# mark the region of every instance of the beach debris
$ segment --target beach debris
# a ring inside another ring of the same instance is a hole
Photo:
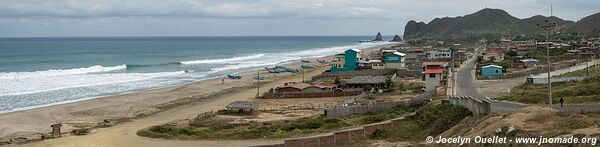
[[[497,128],[495,132],[497,133],[495,134],[502,133],[503,132],[502,128]]]
[[[511,125],[508,129],[506,133],[504,134],[508,134],[516,130],[514,126],[515,125]]]
[[[230,79],[240,79],[243,78],[239,75],[227,74],[226,76]]]
[[[252,78],[255,79],[263,80],[266,79],[270,77],[270,75],[256,75]]]
[[[72,130],[71,133],[75,135],[85,135],[89,133],[92,129],[92,128],[87,127],[85,128],[77,128]]]

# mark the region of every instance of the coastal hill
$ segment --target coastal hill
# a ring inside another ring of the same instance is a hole
[[[581,28],[577,23],[556,17],[547,17],[539,15],[523,19],[516,18],[505,11],[500,9],[492,9],[486,8],[469,15],[454,17],[437,18],[428,23],[418,22],[411,20],[406,24],[404,34],[404,40],[417,39],[422,38],[448,40],[449,39],[463,39],[469,37],[473,37],[489,35],[511,36],[525,34],[533,34],[541,30],[536,29],[536,24],[541,23],[546,20],[549,20],[558,24],[557,30],[560,30],[568,28],[574,28],[569,30],[580,32],[587,32],[588,28],[585,27],[592,27],[589,25],[597,22],[599,16],[595,16],[585,23],[583,25],[584,19],[581,20]],[[599,27],[597,25],[593,27]]]
[[[576,23],[575,23],[567,28],[566,31],[567,32],[578,32],[582,33],[587,34],[591,37],[600,37],[600,13],[596,13],[596,14],[591,15],[583,18]]]

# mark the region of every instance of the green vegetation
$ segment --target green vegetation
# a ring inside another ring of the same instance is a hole
[[[582,81],[571,82],[565,83],[556,83],[552,85],[553,95],[553,103],[559,103],[560,96],[564,97],[565,103],[579,103],[600,102],[600,76],[595,76],[589,78]],[[548,91],[547,85],[535,85],[527,83],[515,87],[511,89],[511,93],[507,96],[502,97],[498,98],[500,100],[517,101],[515,102],[540,104],[548,102]]]
[[[378,130],[371,135],[370,138],[374,139],[392,141],[422,141],[428,136],[434,136],[438,135],[442,133],[450,128],[455,125],[467,116],[471,115],[471,112],[466,109],[462,107],[449,104],[440,104],[436,105],[428,105],[423,108],[422,112],[417,115],[413,118],[407,118],[399,123],[403,125],[395,125],[391,128],[383,130]]]
[[[155,126],[139,131],[137,134],[141,136],[155,138],[178,139],[251,139],[274,138],[284,138],[305,135],[309,134],[329,132],[347,127],[379,122],[402,116],[407,113],[409,108],[400,107],[396,107],[385,112],[373,114],[359,115],[353,117],[338,119],[328,119],[323,117],[309,118],[302,119],[289,122],[273,122],[242,124],[232,124],[222,121],[216,121],[199,126],[180,126],[171,124],[167,124],[159,126]]]

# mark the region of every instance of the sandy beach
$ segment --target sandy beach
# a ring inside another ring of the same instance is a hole
[[[37,142],[28,145],[43,145],[49,143],[57,145],[63,142],[68,144],[66,140],[85,138],[107,139],[112,137],[99,137],[98,135],[110,135],[110,130],[119,132],[125,135],[143,140],[155,140],[151,139],[138,137],[135,133],[139,129],[179,119],[191,118],[197,114],[208,111],[221,109],[229,103],[238,100],[253,100],[256,94],[256,82],[253,78],[257,71],[250,71],[239,74],[244,78],[240,80],[225,79],[224,84],[220,83],[223,77],[171,87],[100,98],[50,106],[15,112],[0,114],[0,143],[9,141],[13,138],[38,136],[40,132],[45,134],[51,131],[50,125],[54,123],[63,123],[63,132],[68,132],[76,126],[83,127],[92,127],[105,120],[119,122],[117,126],[97,129],[88,135],[82,136],[71,136]],[[268,74],[264,69],[260,74],[271,75],[261,86],[261,92],[291,81],[301,81],[303,76],[299,73]],[[305,78],[309,78],[329,68],[327,64],[318,64],[315,59],[310,59],[317,67],[305,73]],[[369,53],[374,50],[395,44],[389,44],[363,49],[363,53]],[[135,143],[130,144],[106,144],[106,146],[127,146],[138,145]],[[286,65],[292,67],[299,67],[300,61]],[[322,57],[330,61],[331,57]],[[118,143],[104,140],[108,143]],[[80,146],[76,144],[69,145]]]

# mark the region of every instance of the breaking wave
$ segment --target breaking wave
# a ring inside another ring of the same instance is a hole
[[[217,63],[226,63],[238,61],[245,60],[260,58],[266,54],[257,54],[255,55],[243,56],[230,58],[216,59],[197,60],[190,61],[186,61],[178,62],[181,64],[200,64]]]
[[[99,65],[98,65],[87,67],[68,69],[51,69],[42,71],[24,72],[4,72],[0,73],[0,79],[18,79],[23,78],[44,77],[54,76],[73,75],[81,74],[94,73],[107,72],[120,70],[124,70],[128,67],[124,64],[123,65],[111,66],[106,67]]]

